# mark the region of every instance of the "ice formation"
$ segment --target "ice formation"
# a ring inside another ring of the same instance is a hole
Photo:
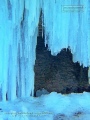
[[[90,24],[90,18],[89,16],[90,12],[89,7],[90,9],[90,4],[89,0],[36,0],[1,0],[0,7],[0,76],[1,100],[6,101],[6,99],[11,100],[22,97],[27,97],[31,95],[33,95],[34,87],[34,74],[35,54],[35,50],[37,42],[38,23],[39,23],[40,10],[42,9],[43,14],[45,37],[45,44],[48,44],[48,47],[51,52],[52,55],[56,55],[64,48],[70,48],[73,55],[73,61],[75,62],[77,61],[85,67],[90,66]]]
[[[51,0],[45,1],[43,0],[42,8],[44,17],[45,35],[45,44],[48,44],[49,50],[51,50],[51,54],[53,55],[57,55],[61,50],[61,49],[70,47],[71,51],[73,55],[73,60],[74,62],[78,61],[79,63],[84,65],[85,67],[90,66],[90,14],[90,2],[89,0],[83,1],[85,0],[63,0]]]
[[[35,60],[35,51],[37,36],[38,25],[40,10],[41,7],[39,6],[41,5],[39,0],[1,0],[0,9],[0,85],[2,92],[1,90],[2,95],[1,98],[4,102],[6,99],[11,100],[15,99],[18,97],[23,97],[33,95],[34,85],[34,72],[33,68]]]

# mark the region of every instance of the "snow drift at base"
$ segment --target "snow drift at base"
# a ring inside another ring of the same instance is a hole
[[[89,120],[90,118],[90,93],[84,92],[85,93],[76,94],[74,93],[66,95],[58,94],[55,92],[53,92],[48,95],[42,95],[41,97],[35,98],[31,97],[27,98],[23,98],[16,100],[15,100],[11,102],[0,102],[0,120],[63,120]]]

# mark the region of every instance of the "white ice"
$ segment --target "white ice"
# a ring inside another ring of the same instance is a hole
[[[1,0],[0,5],[0,91],[1,95],[0,100],[6,101],[6,99],[11,100],[13,100],[20,97],[23,97],[33,96],[34,86],[34,67],[36,55],[35,52],[38,29],[39,16],[40,14],[41,4],[40,0],[28,1],[30,0]]]
[[[41,7],[42,8],[43,14],[44,24],[43,22],[45,33],[45,44],[48,44],[48,48],[51,52],[52,55],[56,55],[64,48],[70,48],[73,55],[73,61],[75,62],[77,61],[85,67],[90,66],[90,1],[88,0],[30,0],[1,0],[0,3],[0,94],[0,101],[1,99],[0,106],[1,110],[0,115],[0,120],[25,120],[53,120],[51,119],[57,120],[56,115],[59,117],[64,117],[67,119],[75,120],[73,119],[82,120],[89,120],[90,108],[90,93],[76,94],[64,95],[58,94],[54,92],[49,95],[43,96],[39,98],[34,98],[32,97],[28,98],[29,96],[33,96],[34,92],[34,67],[36,56],[36,48],[37,40],[38,26]],[[82,6],[84,10],[75,11],[71,11],[69,7],[67,12],[65,6],[74,6],[72,5],[78,6]],[[8,99],[8,102],[5,101]]]
[[[35,97],[22,98],[15,100],[11,102],[0,102],[0,120],[63,120],[90,120],[90,93],[87,93],[87,92],[76,94],[78,93],[73,93],[66,95],[59,94],[55,92],[53,92],[47,95],[42,95],[41,97],[33,98]]]
[[[88,0],[63,0],[46,0],[48,1],[43,0],[42,8],[43,12],[44,20],[45,40],[45,44],[48,44],[48,47],[51,52],[52,55],[56,55],[62,50],[60,49],[66,48],[70,48],[73,55],[73,61],[76,62],[78,61],[80,64],[81,65],[83,64],[84,67],[90,66],[90,1]]]

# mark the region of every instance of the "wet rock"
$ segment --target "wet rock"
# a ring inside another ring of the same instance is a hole
[[[75,92],[75,93],[79,91],[80,92],[82,92],[90,89],[87,89],[88,85],[88,70],[87,68],[83,68],[83,66],[80,66],[78,62],[77,63],[73,63],[72,59],[72,55],[69,49],[64,49],[56,56],[52,56],[50,51],[48,51],[48,48],[44,46],[44,39],[38,38],[37,43],[36,53],[35,70],[34,68],[35,74],[35,94],[37,90],[44,88],[50,92],[54,91],[60,93],[64,93],[62,94],[68,93]],[[85,90],[82,88],[86,88]]]

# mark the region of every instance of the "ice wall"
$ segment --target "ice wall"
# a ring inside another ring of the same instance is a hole
[[[40,8],[41,4],[40,5],[40,0],[1,0],[0,5],[0,84],[1,92],[2,94],[1,99],[5,101],[6,99],[11,100],[15,99],[18,97],[24,97],[28,96],[33,95],[34,85],[34,69],[35,55],[35,51],[37,35],[39,16],[40,12]]]
[[[49,44],[48,45],[49,50],[51,50],[51,54],[53,55],[57,55],[61,50],[61,49],[66,48],[70,48],[73,55],[73,61],[75,62],[77,61],[81,64],[79,65],[83,64],[84,67],[90,66],[90,1],[88,0],[51,0],[43,0],[42,8],[43,12],[44,21],[45,39],[45,44]]]
[[[84,65],[85,67],[90,66],[90,12],[90,1],[88,0],[35,0],[1,0],[0,3],[0,91],[1,95],[0,98],[5,101],[6,99],[11,100],[22,97],[27,97],[31,95],[33,95],[34,87],[34,73],[35,55],[35,51],[37,40],[36,42],[37,37],[38,25],[40,13],[40,9],[42,8],[43,15],[42,19],[43,17],[44,22],[43,22],[45,34],[45,44],[48,44],[48,49],[51,50],[51,54],[53,55],[57,55],[63,48],[70,48],[73,55],[73,61],[75,62],[77,61]]]

